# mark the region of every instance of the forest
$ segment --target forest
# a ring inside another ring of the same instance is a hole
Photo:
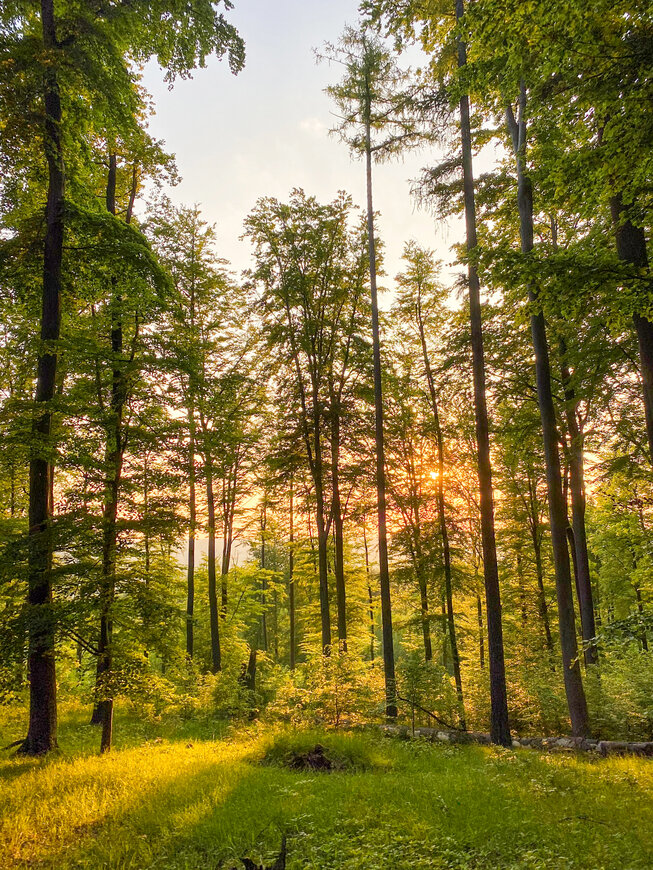
[[[298,185],[279,198],[262,189],[240,221],[250,267],[237,271],[222,253],[220,232],[199,204],[180,201],[178,160],[149,129],[156,108],[143,82],[145,65],[155,62],[170,89],[217,59],[236,77],[247,67],[247,31],[233,22],[243,0],[3,0],[0,13],[0,842],[9,867],[644,868],[653,864],[652,772],[653,736],[653,282],[649,261],[653,208],[653,11],[647,0],[362,0],[336,40],[305,47],[328,73],[331,135],[359,172],[364,201],[341,189],[324,198]],[[387,265],[386,215],[375,207],[377,169],[418,152],[424,168],[406,184],[406,196],[437,225],[462,227],[444,254],[404,226],[400,270]]]

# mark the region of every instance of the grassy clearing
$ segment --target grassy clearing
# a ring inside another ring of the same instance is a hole
[[[108,758],[88,753],[97,746],[97,731],[84,724],[88,714],[77,711],[64,717],[60,743],[70,749],[49,760],[3,759],[0,765],[0,862],[2,868],[166,868],[184,870],[241,867],[238,856],[268,859],[277,851],[283,830],[288,834],[289,868],[396,870],[530,868],[620,869],[653,867],[653,763],[638,758],[602,759],[480,747],[453,747],[398,741],[367,734],[300,733],[261,730],[231,731],[214,740],[220,729],[210,725],[152,725],[121,717],[117,729],[123,741]],[[292,772],[284,766],[289,754],[318,743],[347,764],[345,773]],[[16,737],[18,719],[3,726],[0,735],[5,743]]]

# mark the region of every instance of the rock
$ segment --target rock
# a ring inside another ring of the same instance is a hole
[[[624,741],[600,741],[598,744],[598,750],[602,756],[606,756],[610,754],[627,754],[629,751],[629,744]]]
[[[635,742],[628,744],[630,753],[641,756],[653,757],[653,742]]]
[[[436,735],[437,739],[442,742],[450,742],[450,736],[447,732],[439,731],[438,731]]]
[[[436,739],[437,732],[436,729],[426,727],[423,727],[415,729],[415,737],[423,738],[428,740],[432,740]]]

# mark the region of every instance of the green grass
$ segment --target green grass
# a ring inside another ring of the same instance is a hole
[[[289,868],[320,868],[324,870],[426,870],[430,868],[534,868],[580,868],[624,870],[653,867],[653,762],[635,758],[597,759],[581,755],[558,755],[480,747],[455,747],[396,740],[369,734],[291,733],[266,729],[225,730],[210,723],[146,723],[118,714],[116,750],[104,758],[94,755],[100,735],[86,724],[88,711],[68,711],[62,718],[59,755],[47,760],[3,758],[0,764],[0,866],[4,868],[167,868],[240,868],[240,855],[268,861],[278,848],[282,832],[288,834]],[[292,772],[283,766],[292,751],[304,751],[318,742],[347,765],[345,771],[333,773]],[[19,736],[23,714],[3,712],[2,745]]]

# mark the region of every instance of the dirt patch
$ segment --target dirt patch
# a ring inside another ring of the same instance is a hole
[[[330,771],[342,768],[342,763],[338,764],[327,755],[325,748],[318,743],[316,746],[305,752],[292,754],[287,761],[287,765],[290,769],[295,770]]]

